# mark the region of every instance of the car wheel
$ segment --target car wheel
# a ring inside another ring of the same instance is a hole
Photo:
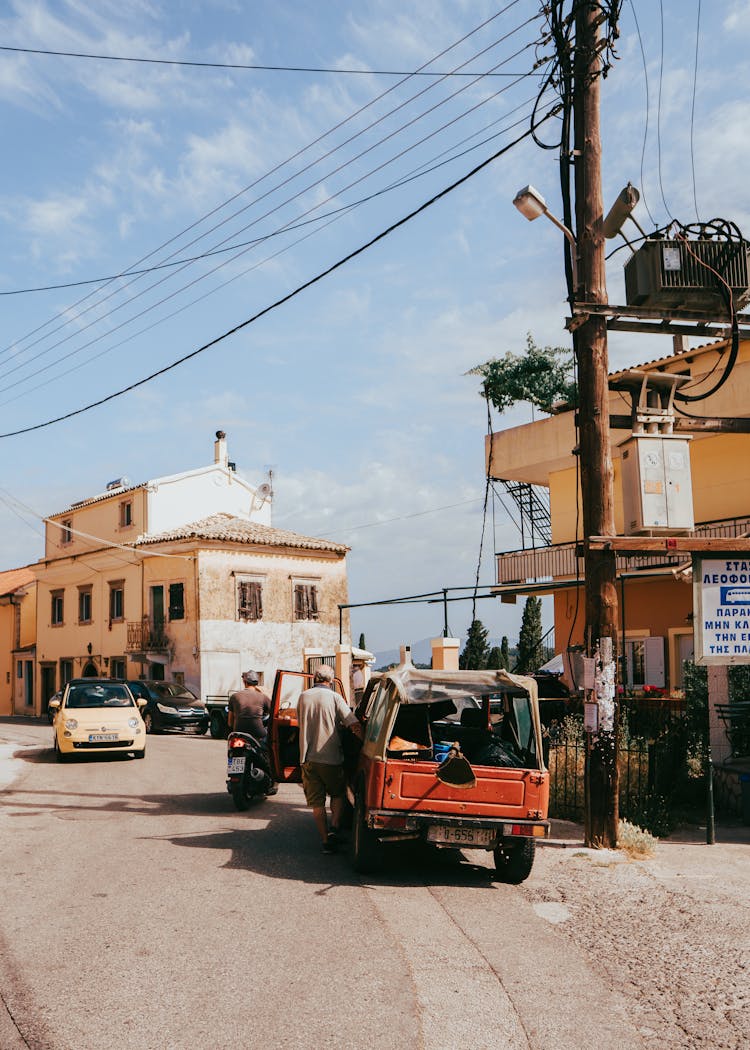
[[[497,876],[501,881],[511,884],[518,884],[526,880],[530,874],[534,863],[536,842],[532,839],[527,839],[517,844],[500,846],[494,850],[494,857]]]
[[[55,736],[53,745],[56,759],[58,763],[64,763],[68,761],[71,756],[66,753],[62,752],[59,747],[57,736]]]
[[[150,712],[146,712],[143,716],[143,720],[145,725],[147,734],[156,734],[158,731],[153,716]]]
[[[221,739],[225,737],[225,721],[223,715],[219,712],[212,712],[210,719],[210,732],[213,739]]]
[[[196,727],[196,735],[205,735],[207,732],[209,727],[208,723],[204,723],[206,724],[201,724]]]
[[[363,789],[359,787],[355,796],[353,827],[351,838],[352,863],[355,870],[360,873],[368,873],[372,871],[378,866],[380,859],[380,846],[375,833],[366,825],[364,796]]]

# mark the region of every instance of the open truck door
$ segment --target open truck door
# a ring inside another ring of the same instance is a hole
[[[269,751],[274,778],[277,782],[301,782],[301,773],[299,747],[299,733],[297,711],[298,700],[302,692],[314,685],[314,677],[312,673],[280,670],[276,674],[272,696],[269,740],[270,744]],[[334,688],[340,695],[345,696],[340,680],[334,679]]]

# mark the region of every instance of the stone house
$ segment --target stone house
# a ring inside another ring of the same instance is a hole
[[[228,458],[225,433],[217,432],[213,464],[133,486],[125,477],[110,483],[102,493],[80,501],[46,519],[45,555],[30,568],[37,583],[36,603],[34,713],[43,714],[50,696],[72,677],[95,675],[175,679],[203,697],[224,695],[240,685],[240,671],[249,668],[258,670],[269,687],[277,668],[301,669],[312,654],[331,658],[349,646],[349,615],[338,608],[348,601],[345,545],[272,527],[270,485],[254,486],[240,476]]]

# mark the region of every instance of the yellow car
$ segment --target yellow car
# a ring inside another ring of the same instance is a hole
[[[77,754],[128,752],[141,759],[145,757],[146,731],[140,710],[146,701],[136,700],[126,684],[108,679],[83,678],[71,680],[64,689],[60,700],[50,700],[50,709],[54,711],[53,730],[54,736],[53,745],[57,760],[62,762]]]

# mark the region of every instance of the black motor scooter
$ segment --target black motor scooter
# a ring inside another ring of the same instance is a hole
[[[263,744],[250,734],[237,731],[230,731],[228,739],[227,762],[227,790],[232,796],[236,808],[241,811],[246,810],[254,799],[276,794],[278,789],[272,777],[266,750]]]

